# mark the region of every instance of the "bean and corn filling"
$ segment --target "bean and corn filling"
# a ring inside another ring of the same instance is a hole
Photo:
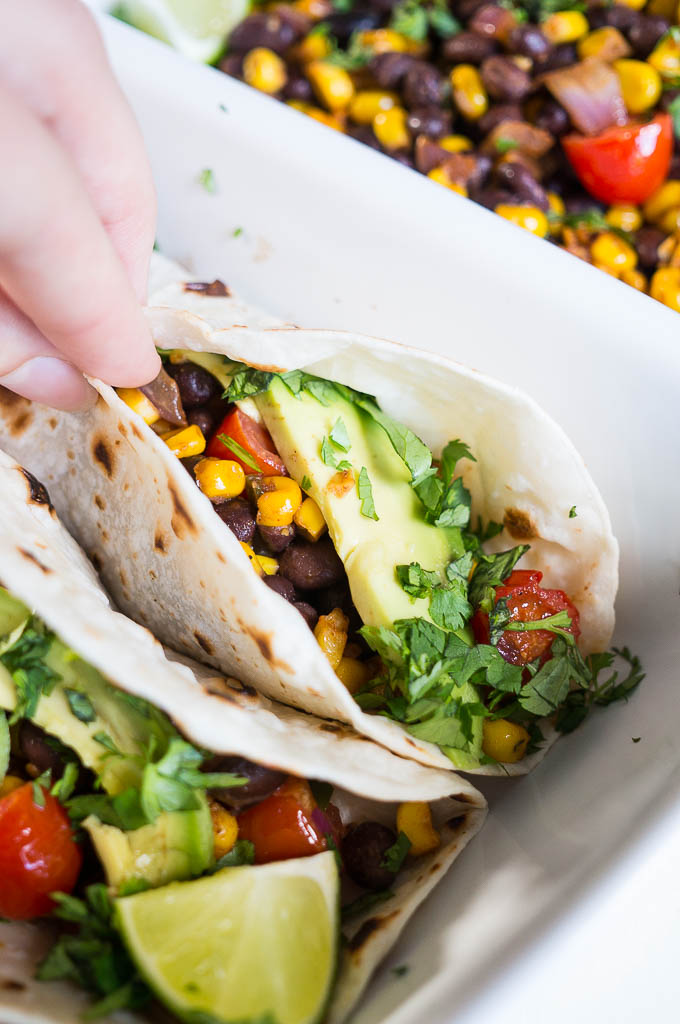
[[[680,153],[675,133],[680,132],[680,32],[676,0],[637,0],[603,5],[570,0],[505,0],[501,3],[464,0],[297,0],[262,4],[231,31],[220,69],[336,130],[343,132],[575,255],[680,312]]]

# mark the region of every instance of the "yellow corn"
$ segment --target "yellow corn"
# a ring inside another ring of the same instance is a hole
[[[335,670],[337,676],[350,693],[354,694],[363,688],[372,677],[372,672],[366,662],[362,662],[355,658],[343,656]]]
[[[593,261],[592,265],[596,268],[609,275],[616,279],[620,279],[620,272],[616,268],[606,264]]]
[[[401,106],[395,106],[388,110],[381,111],[373,117],[372,126],[377,139],[386,149],[391,150],[407,147],[410,143],[410,136],[407,126],[407,113]]]
[[[245,487],[245,474],[241,465],[235,461],[212,458],[207,458],[200,461],[194,468],[194,473],[200,489],[208,498],[231,498],[240,495]]]
[[[549,204],[550,212],[557,217],[564,217],[566,210],[564,202],[559,194],[553,191],[547,192],[547,197]]]
[[[676,41],[671,35],[664,35],[647,59],[649,64],[658,71],[663,78],[676,78],[680,73],[680,42]]]
[[[359,41],[362,46],[371,49],[374,54],[379,54],[389,52],[419,52],[423,49],[421,44],[416,43],[408,37],[389,28],[380,28],[371,30],[365,30],[359,33]]]
[[[538,236],[544,238],[548,232],[548,221],[545,213],[536,207],[508,204],[499,204],[494,211],[500,216],[514,224],[521,227]]]
[[[452,134],[443,137],[437,140],[437,144],[449,152],[453,153],[466,152],[473,149],[473,143],[468,137],[456,134]]]
[[[256,555],[257,560],[265,575],[274,575],[278,572],[279,564],[276,558],[262,555]]]
[[[646,292],[647,288],[647,280],[644,274],[638,270],[626,270],[621,275],[621,280],[625,283],[634,288],[641,291]]]
[[[643,212],[646,220],[654,223],[661,219],[666,212],[673,207],[680,205],[680,180],[674,179],[669,179],[655,191],[643,206]]]
[[[181,459],[202,454],[206,446],[206,439],[198,426],[194,424],[189,426],[176,429],[162,435],[164,441],[176,457]]]
[[[7,796],[17,789],[24,785],[24,780],[15,776],[9,775],[7,774],[0,785],[0,799],[1,799]]]
[[[344,132],[344,123],[339,113],[330,113],[312,105],[307,104],[303,112],[316,121],[332,129],[340,132]],[[297,108],[302,110],[302,107]]]
[[[327,615],[321,615],[314,630],[315,636],[319,645],[326,656],[333,670],[337,670],[342,658],[347,641],[349,625],[349,620],[339,608],[335,608]]]
[[[658,269],[651,278],[650,295],[667,306],[676,311],[680,312],[680,267],[664,267]]]
[[[329,16],[334,10],[332,3],[327,0],[295,0],[290,6],[294,9],[299,11],[314,21],[318,21]]]
[[[677,20],[676,16],[677,0],[649,0],[645,13],[663,16],[672,22]]]
[[[634,232],[640,228],[642,224],[642,216],[637,206],[630,204],[615,204],[610,207],[605,216],[606,221],[611,227],[630,232]]]
[[[381,112],[389,110],[399,102],[398,94],[394,92],[377,90],[361,90],[352,99],[348,111],[350,117],[355,123],[363,125],[371,125],[375,116]]]
[[[412,844],[409,850],[409,856],[416,857],[423,855],[437,848],[441,842],[439,834],[433,826],[429,804],[425,802],[407,802],[399,805],[396,818],[397,831],[405,834]]]
[[[451,181],[444,167],[438,167],[428,172],[427,177],[439,184],[444,186],[453,191],[467,198],[468,193],[467,189],[464,185]]]
[[[312,31],[305,36],[298,44],[289,51],[290,58],[295,60],[303,64],[306,64],[312,61],[321,60],[328,56],[331,51],[331,44],[327,35],[318,31]]]
[[[287,81],[287,75],[285,63],[276,53],[265,47],[257,47],[246,54],[243,60],[243,77],[248,84],[267,94],[274,94],[281,90]]]
[[[459,64],[452,69],[449,77],[454,101],[463,116],[472,121],[478,120],[488,110],[488,97],[482,80],[477,68],[470,64]]]
[[[322,60],[314,60],[306,67],[306,74],[318,99],[332,112],[343,110],[348,106],[354,95],[354,85],[348,73],[342,68]]]
[[[323,515],[315,501],[312,498],[308,497],[302,501],[300,507],[294,515],[294,521],[299,531],[306,540],[313,542],[317,541],[323,534],[327,528]]]
[[[583,59],[590,57],[596,57],[602,60],[609,62],[628,56],[631,52],[631,47],[619,30],[611,26],[606,26],[590,32],[579,41],[577,48],[579,57]]]
[[[657,222],[660,229],[669,235],[680,230],[680,207],[670,207]]]
[[[556,45],[574,42],[586,35],[589,30],[589,24],[584,14],[578,11],[558,11],[548,17],[541,25],[541,29],[550,42]]]
[[[118,388],[117,393],[121,400],[143,419],[145,423],[150,425],[156,422],[160,419],[160,413],[145,395],[139,389],[133,388]]]
[[[618,75],[624,101],[629,112],[633,114],[643,113],[655,106],[661,94],[662,88],[662,82],[661,77],[657,69],[645,61],[626,59],[621,59],[613,61],[613,65]]]
[[[637,253],[628,243],[613,232],[603,232],[597,236],[590,246],[590,253],[594,262],[619,274],[624,270],[635,269],[637,262]]]
[[[486,719],[483,724],[483,739],[482,748],[484,753],[498,762],[507,763],[515,763],[521,760],[525,755],[529,739],[529,732],[522,726],[504,719],[494,720]]]
[[[210,810],[213,830],[214,848],[214,854],[216,860],[230,852],[235,845],[238,834],[238,823],[236,817],[229,812],[217,800],[210,800]]]
[[[280,477],[272,476],[267,478],[268,489],[257,498],[257,524],[263,526],[288,526],[293,522],[293,518],[302,503],[302,493],[298,484],[289,477]]]
[[[647,0],[617,0],[617,2],[629,7],[635,10],[640,10],[644,7]]]
[[[250,561],[253,568],[259,576],[264,576],[264,571],[260,563],[259,557],[255,553],[251,546],[246,543],[241,541],[240,544]]]

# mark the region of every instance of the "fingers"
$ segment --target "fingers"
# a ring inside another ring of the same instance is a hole
[[[72,163],[46,127],[6,87],[0,86],[0,169],[0,287],[68,362],[115,385],[136,386],[151,380],[161,368],[140,307],[125,271]]]
[[[70,155],[89,194],[92,203],[131,279],[139,300],[145,302],[148,266],[155,230],[156,202],[151,172],[139,130],[126,101],[111,72],[100,36],[92,17],[79,0],[22,0],[21,4],[0,4],[0,78],[44,122]],[[49,26],[49,31],[36,31],[36,26]]]

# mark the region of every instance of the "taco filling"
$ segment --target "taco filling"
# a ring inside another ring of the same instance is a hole
[[[639,663],[626,649],[620,652],[630,667],[625,680],[607,672],[615,653],[580,653],[580,611],[567,592],[542,586],[542,572],[517,567],[531,546],[522,543],[499,550],[504,526],[513,537],[522,537],[522,523],[473,522],[465,472],[476,459],[463,439],[450,439],[438,459],[409,428],[386,415],[371,396],[300,370],[273,373],[209,353],[173,350],[162,352],[164,368],[158,380],[143,390],[119,389],[118,394],[166,442],[239,542],[264,583],[297,609],[308,624],[335,673],[362,710],[397,721],[415,738],[433,743],[459,767],[518,763],[544,742],[540,721],[550,718],[558,732],[569,732],[582,722],[591,707],[627,697],[643,677]],[[574,506],[564,516],[578,517]]]

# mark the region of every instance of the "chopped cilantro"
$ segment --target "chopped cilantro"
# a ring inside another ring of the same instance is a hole
[[[613,648],[611,652],[592,654],[582,660],[582,673],[581,688],[569,692],[559,710],[556,721],[556,729],[563,733],[571,732],[583,721],[593,706],[605,706],[621,700],[626,701],[644,679],[645,675],[638,657],[631,654],[629,648],[625,647],[621,649]],[[628,664],[629,668],[628,674],[621,680],[619,671],[615,670],[600,682],[600,674],[613,666],[616,655]]]
[[[198,182],[208,193],[213,194],[216,192],[216,183],[213,170],[209,168],[204,168],[200,173],[198,177]]]
[[[229,401],[234,402],[259,394],[267,390],[274,375],[268,371],[256,370],[248,367],[236,372],[224,395]]]
[[[396,966],[391,969],[393,974],[398,977],[401,977],[408,973],[409,969],[409,965],[404,964]]]
[[[301,484],[301,489],[304,491],[309,491],[312,486],[312,482],[308,475],[305,474],[302,479]]]
[[[349,452],[351,446],[351,442],[345,425],[342,419],[338,417],[330,432],[329,436],[334,445],[345,452]]]
[[[32,782],[33,796],[33,803],[39,807],[44,808],[46,803],[45,800],[44,789],[49,789],[51,782],[51,771],[48,769]]]
[[[57,673],[47,666],[44,660],[54,639],[54,634],[38,619],[33,617],[13,644],[4,650],[0,657],[0,661],[11,675],[16,687],[17,701],[15,708],[10,718],[10,725],[22,718],[31,718],[35,715],[41,695],[50,693],[60,677]]]
[[[417,42],[423,42],[428,36],[429,22],[427,12],[418,0],[401,0],[393,8],[389,26],[392,30]]]
[[[236,441],[228,435],[222,433],[217,435],[220,442],[226,447],[244,463],[256,472],[260,472],[261,468],[252,455]]]
[[[495,554],[487,555],[480,552],[477,557],[477,564],[470,580],[469,591],[469,599],[473,607],[480,607],[488,613],[491,609],[493,601],[494,588],[501,585],[508,577],[519,560],[529,549],[529,545],[520,545],[512,549]]]
[[[449,9],[446,0],[434,0],[428,10],[428,16],[431,27],[440,38],[445,39],[449,38],[459,33],[462,29],[460,22],[455,18]]]
[[[325,811],[333,795],[334,787],[329,783],[318,780],[311,780],[310,787],[315,800],[321,810]]]
[[[387,889],[365,893],[350,903],[345,905],[341,909],[341,916],[343,921],[345,921],[361,915],[371,910],[394,896],[394,891]]]
[[[411,841],[404,832],[399,832],[397,839],[393,845],[386,850],[382,861],[381,866],[390,871],[396,875],[400,869],[412,845]]]
[[[360,512],[365,517],[377,521],[379,517],[376,511],[372,491],[372,486],[366,468],[362,467],[359,473],[357,484],[357,491],[361,503]]]
[[[519,144],[516,140],[510,138],[498,137],[495,141],[495,145],[496,151],[500,154],[504,154],[518,148]]]
[[[97,716],[89,697],[85,694],[73,689],[68,688],[63,688],[72,714],[80,721],[84,723],[89,723],[95,720]]]
[[[370,62],[374,55],[372,48],[362,43],[360,32],[355,32],[351,37],[346,50],[339,49],[332,36],[329,37],[335,45],[333,50],[327,56],[325,60],[330,63],[343,68],[348,71],[355,71],[364,67]]]
[[[632,737],[632,742],[637,744],[638,743],[640,742],[641,738],[642,737]]]
[[[79,771],[78,764],[74,761],[68,761],[65,766],[62,777],[54,783],[51,789],[51,794],[63,804],[68,800],[72,793],[78,780]]]
[[[233,239],[234,238],[239,238],[243,233],[244,228],[239,226],[235,228],[232,234]]]
[[[324,437],[321,444],[320,454],[323,462],[327,466],[331,468],[337,468],[337,460],[330,441],[327,437]]]
[[[231,850],[218,859],[207,873],[212,874],[226,867],[231,867],[254,864],[255,856],[255,849],[254,845],[250,840],[238,839]]]
[[[674,134],[676,138],[680,137],[680,95],[677,95],[669,104],[667,110],[671,117],[673,125]]]
[[[576,518],[578,514],[576,510],[576,506],[575,505],[570,508],[569,515],[568,513],[570,519],[575,518]]]

